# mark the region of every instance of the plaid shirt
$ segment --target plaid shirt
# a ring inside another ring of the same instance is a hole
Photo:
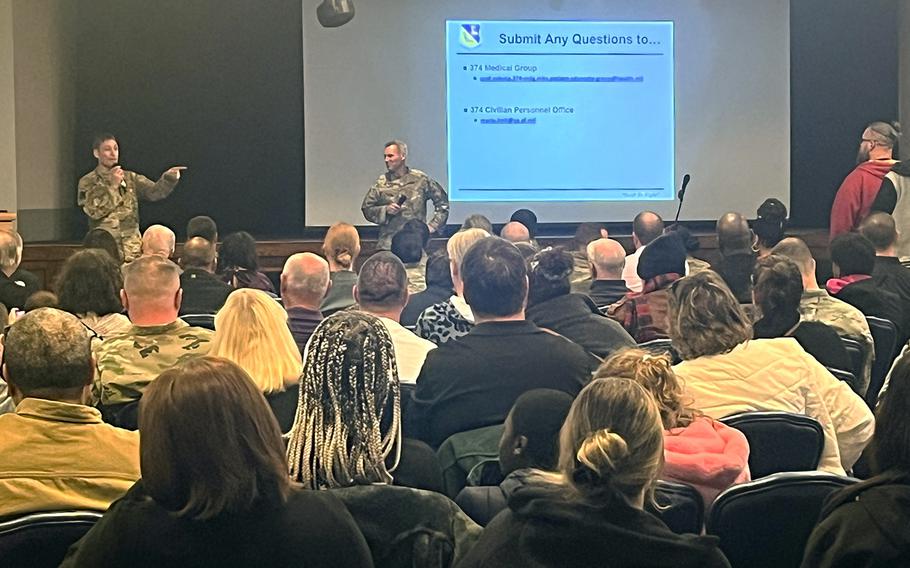
[[[669,324],[669,288],[672,283],[680,279],[682,275],[675,273],[665,273],[645,281],[641,293],[632,292],[609,308],[607,315],[621,324],[637,343],[642,343],[656,339],[668,338]]]

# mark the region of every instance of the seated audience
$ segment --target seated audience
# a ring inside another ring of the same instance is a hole
[[[718,220],[716,227],[718,246],[721,257],[720,261],[712,267],[722,278],[740,303],[747,304],[752,303],[751,290],[751,279],[756,257],[754,249],[756,237],[749,227],[747,220],[740,213],[727,213]]]
[[[469,229],[455,233],[448,241],[446,247],[450,262],[450,270],[455,293],[446,301],[435,304],[425,310],[417,319],[416,328],[417,335],[439,345],[467,334],[474,327],[474,317],[470,307],[464,299],[464,285],[461,275],[461,264],[468,249],[475,243],[491,236],[486,231],[479,229]]]
[[[847,303],[830,296],[827,291],[819,287],[815,274],[816,264],[808,247],[801,239],[789,237],[784,239],[773,248],[772,253],[782,255],[793,261],[799,269],[802,277],[804,289],[800,304],[800,318],[807,321],[819,321],[835,329],[839,336],[850,338],[860,343],[864,352],[864,364],[862,376],[856,377],[859,383],[859,392],[864,394],[868,387],[874,355],[874,345],[868,323],[861,311]]]
[[[408,294],[415,294],[426,289],[425,267],[426,263],[421,235],[415,231],[411,230],[406,226],[392,237],[391,251],[405,266],[408,278]]]
[[[785,337],[793,337],[803,348],[824,366],[842,370],[850,370],[852,366],[846,348],[834,329],[818,321],[805,321],[800,318],[799,308],[803,290],[802,276],[796,264],[788,258],[778,254],[771,254],[758,259],[753,274],[753,299],[761,318],[753,323],[753,335],[754,339]]]
[[[587,254],[587,246],[595,240],[608,238],[608,232],[605,225],[598,223],[586,222],[579,225],[576,230],[573,241],[574,247],[571,253],[573,260],[573,273],[571,277],[572,292],[586,293],[589,288],[592,280],[592,269]]]
[[[514,245],[500,238],[484,238],[472,245],[463,258],[459,272],[463,282],[464,298],[471,307],[476,323],[469,333],[430,352],[418,378],[409,416],[409,434],[437,447],[452,434],[503,423],[518,396],[533,388],[551,388],[575,395],[587,382],[597,361],[579,346],[564,338],[541,329],[525,318],[528,279],[525,261]]]
[[[479,541],[460,566],[535,567],[588,566],[685,567],[729,567],[714,537],[675,534],[659,519],[643,510],[645,500],[653,498],[653,487],[662,467],[664,451],[661,418],[655,401],[641,386],[626,378],[594,379],[576,398],[561,431],[559,461],[560,487],[556,489],[530,486],[516,492],[509,501],[509,508],[487,525]]]
[[[500,233],[501,238],[513,243],[517,243],[521,242],[526,243],[530,243],[531,241],[530,233],[527,227],[521,223],[516,221],[512,221],[505,224],[501,230]]]
[[[876,411],[876,429],[870,444],[871,464],[874,476],[862,482],[842,489],[829,496],[821,512],[819,523],[809,538],[805,550],[802,566],[806,568],[824,567],[881,566],[910,566],[910,533],[905,529],[910,519],[910,443],[910,359],[905,359],[894,366],[894,386],[884,395]]]
[[[302,368],[301,355],[288,327],[288,315],[277,302],[261,290],[239,289],[231,294],[223,307],[215,317],[215,330],[208,353],[214,357],[222,357],[240,366],[250,377],[266,398],[283,432],[289,431],[293,421],[298,399],[298,381]]]
[[[401,313],[408,300],[407,275],[404,265],[393,253],[382,251],[373,255],[363,264],[354,289],[354,297],[361,310],[378,317],[391,336],[398,368],[398,376],[402,382],[412,384],[416,381],[428,353],[436,348],[435,344],[418,336],[401,325],[400,320]]]
[[[223,306],[228,296],[235,289],[214,275],[216,264],[216,253],[214,243],[198,236],[188,239],[184,245],[178,262],[183,271],[180,277],[180,282],[183,293],[180,315],[191,314],[214,314]]]
[[[369,550],[352,517],[340,500],[330,492],[308,491],[289,481],[280,430],[253,381],[240,367],[224,359],[205,357],[175,366],[159,375],[143,397],[140,418],[142,437],[140,446],[142,478],[70,550],[62,567],[96,566],[372,566]]]
[[[164,225],[156,224],[148,227],[142,236],[141,247],[141,251],[142,255],[158,255],[168,259],[174,255],[176,244],[176,237],[173,231]]]
[[[0,229],[0,302],[9,309],[16,308],[22,309],[29,296],[40,289],[38,278],[30,272],[19,267],[22,259],[23,242],[21,236],[16,231],[9,229]]]
[[[329,228],[326,234],[322,248],[323,253],[329,265],[331,285],[325,298],[322,302],[320,310],[326,318],[337,311],[354,305],[353,290],[357,277],[354,267],[356,260],[360,253],[361,247],[359,235],[355,227],[346,223],[336,223]]]
[[[195,237],[200,237],[214,244],[218,243],[218,235],[217,226],[214,220],[210,216],[200,215],[192,218],[187,222],[186,235],[187,240],[191,239]]]
[[[472,214],[467,217],[459,229],[461,231],[472,228],[478,228],[483,230],[492,235],[493,233],[493,226],[491,221],[486,216],[479,214]]]
[[[757,211],[757,217],[752,224],[752,229],[756,237],[756,243],[758,250],[757,254],[759,258],[769,255],[771,251],[784,237],[787,226],[787,208],[782,202],[775,198],[767,198],[759,207]]]
[[[531,209],[522,208],[513,212],[509,220],[511,222],[517,222],[523,225],[527,228],[529,235],[529,242],[538,250],[539,246],[536,240],[538,225],[538,219],[535,213]],[[492,236],[492,231],[489,231]]]
[[[210,330],[190,326],[178,318],[182,295],[179,284],[179,268],[169,260],[153,255],[135,260],[124,267],[124,285],[120,295],[133,326],[122,334],[105,338],[95,349],[97,371],[92,392],[107,422],[135,429],[137,404],[146,388],[161,372],[178,364],[207,353],[212,334]]]
[[[445,303],[453,295],[454,286],[451,275],[449,258],[445,250],[439,250],[429,256],[426,265],[426,289],[410,296],[407,304],[401,315],[401,324],[411,328],[416,326],[417,318],[428,308],[439,303]]]
[[[219,258],[220,274],[223,281],[229,284],[234,288],[251,288],[261,290],[274,295],[275,291],[273,284],[265,274],[259,271],[259,263],[255,239],[244,230],[227,235],[222,244]]]
[[[626,256],[622,245],[617,241],[602,237],[587,244],[586,253],[593,279],[587,292],[589,296],[602,313],[606,313],[609,306],[623,298],[630,291],[622,277],[622,273]]]
[[[645,211],[638,214],[633,221],[632,237],[635,252],[627,256],[622,276],[630,290],[641,293],[644,283],[637,270],[640,256],[649,244],[664,233],[664,222],[658,214],[650,211]]]
[[[619,324],[601,314],[591,299],[584,295],[570,292],[570,279],[573,273],[573,259],[570,253],[558,249],[546,248],[531,259],[528,274],[529,281],[526,318],[540,328],[548,329],[562,335],[599,358],[607,357],[620,350],[635,346],[634,340]]]
[[[672,233],[658,238],[645,247],[638,259],[638,273],[645,284],[640,292],[632,292],[623,299],[609,307],[607,315],[617,321],[626,329],[636,342],[640,343],[668,337],[669,321],[669,310],[668,305],[669,287],[676,281],[684,276],[686,265],[686,251],[678,236]]]
[[[564,392],[550,389],[534,389],[520,395],[506,418],[499,448],[499,468],[504,478],[500,485],[492,486],[466,487],[457,495],[456,504],[478,524],[485,526],[501,511],[507,507],[507,503],[515,491],[528,485],[553,483],[552,476],[541,475],[542,471],[555,472],[557,468],[559,433],[573,401],[573,397]]]
[[[903,305],[910,306],[910,269],[901,265],[896,252],[896,245],[898,234],[894,218],[886,213],[877,212],[869,215],[860,225],[860,231],[873,245],[876,252],[875,263],[872,273],[874,283],[882,289],[895,293],[901,298]]]
[[[837,379],[794,341],[788,338],[752,340],[753,330],[745,312],[724,282],[712,271],[706,271],[679,281],[671,290],[670,301],[671,311],[670,334],[673,345],[684,361],[674,367],[677,376],[685,382],[685,395],[691,399],[693,408],[714,419],[740,412],[762,410],[786,411],[806,415],[819,420],[826,440],[818,469],[843,475],[856,461],[872,434],[875,421],[864,401],[845,383]]]
[[[41,308],[59,308],[59,299],[57,295],[50,291],[44,290],[40,290],[35,292],[27,299],[23,308],[24,313]]]
[[[699,239],[692,235],[690,231],[685,227],[679,224],[675,224],[665,228],[665,233],[673,233],[677,234],[684,246],[687,252],[686,261],[686,275],[690,275],[705,270],[711,269],[710,263],[692,255],[700,249],[700,244]]]
[[[117,265],[121,265],[123,262],[121,250],[116,239],[111,233],[104,229],[100,228],[95,228],[87,232],[83,240],[82,245],[83,249],[99,249],[107,252]]]
[[[78,319],[62,311],[46,308],[29,312],[11,326],[4,339],[3,375],[7,380],[16,412],[0,415],[0,516],[5,517],[40,511],[78,509],[106,510],[111,502],[121,497],[139,477],[139,434],[104,424],[98,411],[88,405],[93,372],[90,341]]]
[[[706,416],[688,406],[682,385],[676,376],[667,357],[651,355],[640,349],[628,349],[606,360],[595,373],[595,379],[615,377],[631,379],[643,387],[656,400],[664,431],[664,465],[659,475],[661,479],[688,484],[696,488],[702,496],[707,510],[719,493],[734,484],[750,481],[751,477],[748,465],[749,445],[744,435],[738,430]]]
[[[392,487],[393,477],[417,487],[432,483],[441,485],[439,468],[411,472],[412,480],[401,480],[399,469],[412,469],[406,463],[420,458],[414,452],[432,452],[424,446],[402,439],[399,383],[394,348],[386,327],[374,316],[356,311],[342,311],[324,320],[311,338],[300,388],[301,396],[294,427],[289,436],[287,454],[292,479],[311,489],[329,489],[345,503],[359,525],[370,547],[376,566],[450,566],[459,560],[473,544],[480,530],[450,500],[438,493],[407,487]],[[425,479],[436,476],[435,482]]]
[[[313,253],[297,253],[289,257],[285,263],[280,280],[281,299],[287,313],[288,325],[301,354],[303,353],[307,342],[318,324],[323,320],[320,305],[331,285],[329,266],[325,260]]]
[[[120,291],[123,286],[123,277],[119,266],[107,253],[99,249],[84,249],[71,255],[64,264],[58,276],[56,287],[59,308],[74,315],[92,332],[102,339],[129,331],[132,325],[129,319],[123,313],[123,305],[120,298]]]

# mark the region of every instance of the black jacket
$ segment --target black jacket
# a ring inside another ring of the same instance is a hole
[[[910,322],[907,318],[908,310],[897,295],[877,287],[874,279],[870,278],[849,284],[843,287],[834,297],[854,306],[866,316],[874,316],[892,321],[897,329],[897,345],[901,346],[905,344],[910,336]]]
[[[526,317],[536,325],[559,333],[598,357],[605,358],[620,350],[637,346],[634,340],[619,323],[601,314],[592,300],[583,294],[566,294],[535,304],[527,309]]]
[[[872,274],[873,282],[884,290],[891,292],[899,296],[904,305],[910,306],[910,270],[902,265],[897,257],[891,257],[877,256]]]
[[[400,322],[403,326],[413,328],[416,324],[418,317],[428,308],[438,303],[445,302],[452,296],[453,292],[451,288],[429,285],[424,291],[411,295],[407,304],[401,313]]]
[[[180,284],[183,291],[183,298],[179,313],[180,315],[195,314],[214,314],[222,307],[233,288],[219,279],[213,274],[201,269],[193,268],[188,268],[180,275]]]
[[[35,275],[28,271],[19,267],[13,274],[8,277],[0,271],[0,302],[8,309],[17,308],[22,309],[27,299],[34,293],[40,290],[38,279]]]
[[[751,278],[757,254],[748,249],[739,251],[731,251],[723,255],[718,263],[712,267],[721,277],[733,293],[739,303],[744,304],[752,304],[751,294],[752,290]]]
[[[593,280],[590,284],[588,295],[602,312],[606,314],[606,308],[621,299],[631,291],[627,286],[624,280],[620,279],[618,280]]]
[[[834,329],[827,325],[820,322],[810,321],[800,321],[798,313],[784,320],[767,318],[763,318],[753,324],[754,339],[775,338],[787,336],[795,338],[802,348],[824,366],[849,371],[852,367],[850,357],[840,337]]]

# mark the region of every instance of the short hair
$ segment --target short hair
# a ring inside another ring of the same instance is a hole
[[[138,258],[128,264],[123,268],[124,278],[123,288],[127,295],[133,298],[155,299],[167,297],[176,292],[179,287],[179,278],[180,270],[178,266],[169,260],[156,255],[151,255]]]
[[[758,238],[760,244],[766,248],[770,248],[776,245],[784,236],[787,225],[787,218],[788,214],[786,206],[779,200],[774,198],[767,198],[759,207],[757,211],[757,217],[752,226],[753,231]]]
[[[744,216],[739,213],[734,212],[730,212],[721,216],[716,223],[716,231],[718,247],[723,255],[727,251],[734,251],[750,249],[753,241],[753,233]]]
[[[417,232],[405,229],[402,229],[393,235],[391,242],[391,252],[405,264],[412,264],[420,261],[424,253],[422,238]]]
[[[530,232],[522,223],[515,221],[511,221],[503,226],[500,232],[501,237],[511,242],[525,242],[531,240]]]
[[[798,313],[800,303],[804,288],[799,267],[791,260],[783,255],[771,254],[757,260],[752,275],[754,300],[761,312],[763,318],[779,319],[784,320],[788,317]]]
[[[813,259],[811,252],[805,242],[798,238],[794,237],[788,237],[781,240],[778,244],[774,246],[771,252],[773,254],[779,254],[788,258],[794,262],[800,270],[801,274],[805,274],[810,271]]]
[[[143,254],[157,254],[168,257],[174,252],[176,243],[176,237],[173,231],[164,225],[156,224],[148,227],[142,236],[142,244],[141,246]]]
[[[644,211],[635,216],[633,223],[633,232],[643,246],[648,244],[663,234],[664,227],[664,223],[662,219],[658,214],[651,211]]]
[[[625,257],[624,250],[620,244],[615,240],[602,238],[589,242],[586,248],[586,254],[588,261],[596,267],[598,271],[598,276],[602,276],[601,272],[607,274],[620,275],[625,264]],[[620,253],[612,257],[605,255],[603,249],[608,246],[612,247],[615,250]]]
[[[481,240],[491,236],[491,233],[479,228],[472,228],[457,232],[447,241],[446,248],[449,257],[456,267],[460,270],[464,256],[473,244]]]
[[[579,225],[575,231],[574,240],[575,248],[579,250],[586,250],[586,247],[592,242],[601,238],[602,238],[602,231],[606,229],[606,225],[602,223],[584,222]]]
[[[436,251],[428,257],[427,261],[425,274],[427,285],[444,288],[450,290],[454,287],[451,275],[449,258],[445,250],[443,249]]]
[[[370,257],[362,266],[357,281],[357,298],[362,307],[381,307],[403,305],[406,301],[408,286],[408,278],[405,266],[398,257],[387,251],[381,251]]]
[[[214,243],[200,236],[195,236],[188,239],[184,245],[179,260],[180,265],[186,269],[190,268],[205,269],[212,267],[216,257],[216,249]]]
[[[675,349],[684,361],[707,355],[715,355],[728,352],[738,345],[752,338],[753,330],[749,318],[722,278],[713,271],[705,270],[674,282],[670,288],[669,303],[670,311],[669,336]]]
[[[537,233],[537,228],[538,220],[536,214],[529,209],[522,208],[515,211],[510,217],[510,222],[519,222],[527,228],[531,238],[535,237]]]
[[[424,222],[418,219],[410,219],[402,226],[402,230],[406,230],[418,234],[421,240],[421,245],[423,249],[426,249],[430,241],[431,234],[428,225]]]
[[[118,143],[116,136],[108,132],[97,133],[93,138],[92,145],[92,150],[98,150],[105,141],[109,140],[113,140]]]
[[[888,389],[883,393],[875,413],[875,431],[869,446],[871,468],[876,475],[891,471],[905,474],[910,473],[910,421],[906,420],[910,412],[910,356],[902,355],[895,363],[889,374],[890,378]]]
[[[485,216],[481,214],[472,214],[466,218],[461,226],[460,231],[462,231],[473,228],[477,228],[485,230],[489,234],[493,234],[493,226],[491,221]]]
[[[226,359],[206,356],[190,360],[165,371],[148,386],[140,402],[139,425],[141,433],[140,462],[143,484],[154,501],[179,517],[197,520],[211,519],[223,515],[248,511],[261,502],[275,505],[284,502],[291,491],[279,425],[261,392],[243,369]],[[204,431],[218,434],[199,435]]]
[[[195,237],[201,237],[213,243],[217,242],[217,224],[211,217],[203,215],[192,217],[188,222],[186,230],[188,239]]]
[[[107,253],[100,249],[85,249],[74,253],[65,262],[58,276],[56,286],[59,308],[73,314],[82,316],[92,313],[99,316],[123,312],[123,306],[119,294],[123,284],[122,274],[119,266]]]
[[[861,234],[871,242],[877,251],[884,251],[890,247],[896,242],[898,235],[896,225],[894,219],[890,214],[882,212],[875,212],[866,217],[861,223],[859,229]]]
[[[833,239],[830,246],[831,261],[838,266],[841,276],[854,274],[871,275],[874,268],[876,255],[874,246],[868,239],[859,233],[850,232],[841,234]]]
[[[525,455],[532,467],[546,471],[553,471],[557,468],[559,450],[558,445],[560,432],[573,401],[573,397],[567,393],[555,389],[539,388],[526,391],[517,398],[509,414],[511,422],[513,436],[524,436],[527,440]]]
[[[399,153],[403,159],[406,159],[408,155],[408,147],[406,143],[402,141],[397,139],[393,139],[393,140],[386,142],[383,147],[384,149],[390,146],[397,146]]]
[[[23,308],[26,312],[41,308],[58,308],[59,300],[56,294],[47,290],[40,290],[31,294],[24,303]]]
[[[252,271],[257,271],[259,267],[258,254],[256,248],[256,242],[250,233],[243,231],[239,231],[230,234],[225,237],[221,246],[219,258],[221,265],[224,269],[232,269],[237,268]]]
[[[894,148],[897,144],[902,134],[899,122],[891,122],[877,121],[869,124],[866,128],[872,132],[877,143],[889,148]]]
[[[621,378],[594,379],[576,397],[561,430],[559,469],[571,489],[582,499],[608,506],[614,502],[627,505],[643,491],[652,488],[663,466],[663,429],[657,404],[641,385],[629,379]]]
[[[100,228],[96,228],[87,232],[82,242],[83,249],[96,249],[105,251],[118,265],[123,262],[122,253],[117,241],[113,235],[105,229]]]
[[[328,288],[330,280],[330,273],[326,261],[313,253],[297,253],[289,257],[285,263],[281,275],[283,291],[288,295],[295,296],[294,300],[300,299],[313,302],[318,304],[324,297]],[[319,269],[314,269],[318,263]]]
[[[364,312],[351,310],[337,312],[319,324],[309,340],[294,426],[289,434],[287,453],[291,478],[309,488],[330,488],[373,483],[390,483],[401,452],[401,425],[399,379],[394,347],[389,332],[379,319]],[[386,461],[394,453],[393,459]]]
[[[570,278],[574,270],[574,261],[571,254],[561,249],[548,248],[541,251],[529,260],[528,278],[529,282],[528,291],[528,305],[534,305],[553,298],[569,294],[571,290]]]
[[[266,394],[285,390],[285,382],[299,377],[302,366],[300,351],[289,329],[287,313],[276,301],[263,291],[246,288],[240,288],[229,294],[224,305],[215,316],[215,330],[209,351],[210,355],[225,358],[235,363],[247,372],[260,390]]]
[[[361,249],[359,234],[354,226],[347,223],[340,222],[331,226],[326,233],[323,245],[323,252],[327,258],[345,269],[351,269],[355,260],[359,256]]]
[[[528,282],[526,263],[518,249],[512,244],[502,238],[492,237],[477,242],[467,251],[461,264],[460,276],[464,284],[464,298],[475,314],[491,316],[506,316],[515,314],[521,311],[526,301]]]
[[[11,269],[15,270],[21,262],[23,246],[23,242],[22,238],[18,232],[14,230],[5,228],[0,230],[0,268],[5,269]]]
[[[29,312],[12,324],[5,337],[3,358],[8,374],[7,379],[26,395],[36,391],[53,390],[70,390],[84,387],[92,381],[93,367],[90,338],[81,322],[73,315],[54,308],[40,308]]]

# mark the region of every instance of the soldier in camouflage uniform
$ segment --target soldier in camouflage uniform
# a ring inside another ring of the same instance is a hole
[[[111,233],[120,245],[124,262],[129,262],[140,256],[141,240],[139,228],[138,203],[140,199],[154,201],[167,197],[173,190],[184,167],[174,166],[165,171],[156,183],[136,172],[123,170],[119,163],[119,148],[116,138],[110,134],[96,137],[93,146],[93,153],[98,161],[98,166],[79,180],[78,187],[77,203],[88,216],[90,229],[101,228]]]
[[[407,145],[403,142],[395,140],[386,144],[384,150],[384,158],[388,171],[380,176],[376,183],[370,188],[362,203],[362,212],[367,220],[379,225],[378,250],[390,250],[392,236],[409,220],[416,219],[426,222],[428,199],[433,202],[435,209],[433,217],[427,224],[432,234],[444,226],[448,218],[449,206],[447,193],[439,183],[420,170],[410,168],[406,165]],[[398,203],[403,196],[404,203]]]

